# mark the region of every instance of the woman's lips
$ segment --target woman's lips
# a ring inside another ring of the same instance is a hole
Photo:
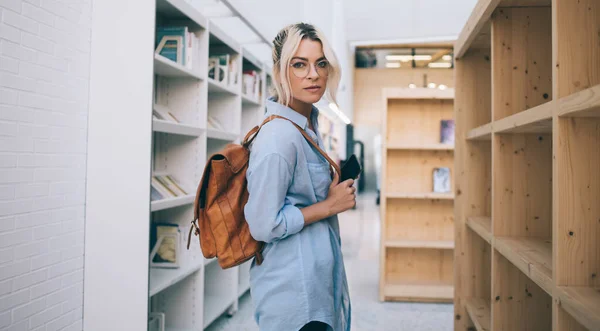
[[[322,88],[319,86],[313,86],[305,88],[305,90],[309,91],[310,92],[317,92]]]

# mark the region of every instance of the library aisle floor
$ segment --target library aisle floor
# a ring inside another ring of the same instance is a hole
[[[357,209],[344,213],[339,217],[342,234],[342,243],[349,283],[352,302],[352,331],[415,331],[451,331],[453,326],[453,304],[434,304],[379,302],[378,297],[379,243],[380,224],[379,217],[379,206],[375,205],[375,195],[364,194],[358,197]],[[253,309],[249,291],[241,300],[238,312],[231,318],[224,316],[213,323],[207,330],[212,331],[257,331],[258,329],[253,319]]]

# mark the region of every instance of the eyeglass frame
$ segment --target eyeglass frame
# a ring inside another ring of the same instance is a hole
[[[293,63],[290,61],[289,66],[293,72],[295,68],[292,66],[297,63],[301,63],[308,64],[308,69],[304,75],[305,76],[298,76],[295,72],[292,74],[298,78],[305,78],[309,75],[311,71],[311,67],[315,67],[314,68],[318,76],[324,78],[329,76],[329,72],[330,64],[328,60],[324,57],[318,60],[316,64],[314,63],[310,63],[307,59],[303,58],[293,58],[292,60],[296,59],[300,60],[300,61]],[[327,62],[326,73],[325,75],[321,75],[317,66],[317,65],[322,62]]]

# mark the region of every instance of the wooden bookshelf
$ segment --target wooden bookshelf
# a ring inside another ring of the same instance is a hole
[[[600,260],[597,255],[600,250],[600,210],[597,206],[600,199],[600,83],[600,45],[597,41],[600,24],[600,2],[593,0],[479,0],[455,45],[456,72],[455,99],[456,134],[455,150],[456,194],[454,215],[456,231],[455,268],[455,330],[538,330],[571,331],[600,330]]]
[[[380,299],[394,301],[445,302],[452,301],[453,295],[452,281],[453,277],[454,232],[453,213],[454,193],[452,185],[454,146],[440,143],[441,120],[453,120],[453,89],[444,90],[430,89],[384,89],[383,136],[383,163],[381,194],[382,236],[381,246]],[[433,170],[438,167],[450,168],[450,191],[442,193],[433,193]]]

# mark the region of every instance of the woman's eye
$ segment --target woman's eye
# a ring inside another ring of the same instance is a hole
[[[317,64],[320,68],[326,68],[328,66],[328,62],[326,61],[322,61]]]
[[[294,63],[292,66],[295,68],[299,68],[298,69],[306,67],[305,66],[305,64],[301,62],[296,62],[298,63]]]

